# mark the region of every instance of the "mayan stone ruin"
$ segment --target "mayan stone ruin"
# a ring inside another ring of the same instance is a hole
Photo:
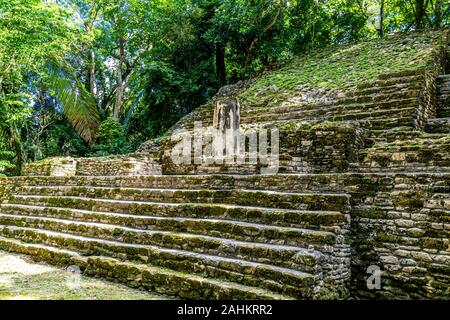
[[[285,66],[279,71],[269,71],[255,80],[223,88],[216,98],[181,120],[162,138],[144,143],[135,154],[95,158],[52,158],[25,165],[21,176],[0,178],[0,249],[28,255],[34,259],[59,266],[77,265],[85,275],[117,281],[130,286],[187,299],[450,299],[450,45],[449,30],[388,36],[386,47],[397,49],[385,53],[386,61],[370,60],[359,72],[368,76],[342,80],[334,79],[332,84],[307,87],[285,80],[296,72],[322,67],[318,64],[297,63]],[[242,161],[213,161],[208,128],[239,131],[242,135],[238,149]],[[354,59],[364,54],[364,45],[385,48],[373,41],[322,58],[331,64],[339,58],[350,78]],[[267,144],[267,160],[256,154],[263,148],[252,150],[252,140]],[[175,146],[181,146],[182,161],[173,160]],[[368,285],[372,275],[380,277],[380,287]],[[195,142],[201,135],[203,143],[195,150]],[[401,56],[405,63],[391,62]],[[412,54],[407,47],[421,49]]]

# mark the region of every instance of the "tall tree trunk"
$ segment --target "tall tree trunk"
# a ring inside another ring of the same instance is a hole
[[[317,6],[317,2],[315,1],[313,1],[313,8],[312,19],[311,36],[311,42],[312,48],[315,48],[316,26]]]
[[[89,92],[93,95],[94,94],[95,76],[95,67],[96,69],[95,60],[95,54],[93,50],[90,50],[89,55],[88,77],[88,84],[87,82]]]
[[[438,29],[440,28],[442,21],[442,0],[436,0],[435,11],[435,28]]]
[[[416,0],[415,11],[415,22],[416,30],[421,30],[423,27],[423,20],[425,16],[425,0]]]
[[[379,23],[378,30],[378,34],[380,38],[383,37],[384,31],[383,24],[384,26],[384,13],[385,1],[383,0],[381,0],[380,6]]]
[[[253,38],[246,52],[246,56],[244,65],[243,74],[244,76],[246,72],[250,63],[250,60],[254,49],[261,36],[270,31],[275,25],[278,21],[278,20],[282,15],[284,11],[286,4],[286,0],[279,0],[278,9],[276,14],[272,20],[264,27],[261,33]]]
[[[122,106],[122,102],[124,89],[123,77],[123,73],[122,69],[125,58],[124,40],[123,36],[119,36],[119,63],[117,69],[117,87],[116,100],[115,102],[113,115],[114,119],[118,120],[119,119],[120,111]]]
[[[18,134],[18,130],[15,124],[14,124],[10,126],[11,144],[14,150],[16,157],[16,170],[18,175],[22,174],[21,173],[23,161],[22,147],[19,135]]]
[[[226,83],[226,76],[225,55],[225,46],[221,44],[216,44],[216,74],[219,82],[221,86],[225,85]]]
[[[95,72],[95,54],[93,49],[93,45],[92,43],[88,49],[89,50],[87,58],[87,75],[85,87],[92,94],[94,94]],[[94,21],[96,18],[96,12],[95,14],[92,7],[89,13],[89,15],[90,19],[84,22],[85,29],[87,34],[92,35],[93,35],[93,25]]]

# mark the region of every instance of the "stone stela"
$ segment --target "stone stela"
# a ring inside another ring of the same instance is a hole
[[[217,132],[221,134],[222,141],[224,148],[224,155],[233,157],[240,152],[240,146],[239,139],[238,135],[240,134],[240,103],[236,100],[221,100],[216,102],[213,118],[213,127]]]

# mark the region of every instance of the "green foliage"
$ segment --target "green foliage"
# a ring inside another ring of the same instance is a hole
[[[105,156],[113,154],[122,154],[133,151],[132,150],[126,140],[125,134],[123,129],[120,123],[116,120],[112,118],[109,118],[101,123],[98,133],[96,143],[93,147],[94,151],[90,156]]]
[[[38,0],[0,0],[0,118],[0,131],[6,148],[15,152],[15,161],[19,171],[25,155],[22,144],[25,138],[21,135],[33,110],[30,107],[32,100],[35,98],[31,83],[36,82],[48,72],[47,63],[51,61],[61,62],[71,50],[74,41],[81,38],[73,21],[70,20],[71,13],[56,3]]]
[[[330,47],[326,49],[314,50],[293,59],[280,69],[262,76],[249,88],[241,93],[239,97],[244,104],[255,106],[269,106],[277,103],[285,97],[300,89],[311,89],[334,90],[344,86],[351,86],[352,83],[373,80],[381,73],[398,72],[406,70],[417,70],[423,68],[429,63],[430,53],[437,41],[440,41],[441,33],[425,32],[420,34],[416,33],[393,37],[386,37],[379,41],[367,41],[354,45]]]
[[[9,170],[16,168],[15,167],[11,162],[13,158],[14,160],[15,155],[14,152],[9,151],[5,150],[5,147],[4,142],[1,136],[0,137],[0,177],[6,176],[3,174]]]
[[[8,151],[4,151],[0,150],[0,177],[4,176],[4,172],[8,170],[8,169],[12,169],[16,167],[10,162],[14,157],[16,155],[12,152]]]
[[[379,47],[364,43],[351,48],[351,44],[376,37],[381,0],[171,0],[75,0],[55,1],[33,0],[0,0],[0,130],[3,150],[15,152],[14,161],[19,171],[21,163],[59,155],[101,155],[128,152],[146,140],[160,136],[181,118],[211,98],[222,85],[257,76],[267,68],[291,62],[278,72],[261,78],[240,97],[251,104],[275,103],[278,99],[299,87],[333,89],[347,82],[370,79],[380,71],[407,68],[406,60],[420,67],[424,62],[420,59],[428,49],[419,42],[403,46],[399,52],[383,39]],[[443,0],[418,1],[393,0],[385,1],[383,26],[386,33],[425,28],[437,28],[449,25],[450,13]],[[120,137],[107,139],[105,133],[115,127]],[[424,3],[424,16],[417,15],[416,5]],[[338,54],[333,45],[346,45],[345,50]],[[273,100],[265,90],[270,86]]]
[[[20,132],[20,128],[31,113],[31,111],[28,106],[30,95],[19,93],[12,93],[0,92],[0,150],[5,155],[14,155],[11,157],[7,156],[7,161],[0,156],[0,160],[3,160],[0,166],[0,173],[6,170],[15,167],[10,165],[10,161],[13,161],[15,156],[15,163],[19,169],[22,162],[22,153]],[[11,152],[13,149],[15,153]]]
[[[48,118],[48,120],[43,123],[27,123],[26,134],[26,139],[23,143],[23,148],[25,151],[25,158],[29,161],[37,161],[49,157],[65,156],[80,157],[84,156],[91,151],[89,148],[67,121],[62,114],[54,114],[50,110],[43,118]]]
[[[391,0],[389,1],[385,1],[386,5],[386,13],[385,24],[389,31],[393,32],[399,30],[406,31],[414,29],[422,29],[416,25],[416,8],[415,5],[421,1],[416,1],[414,2],[406,0]],[[422,28],[432,28],[437,29],[441,27],[449,26],[450,20],[450,8],[447,0],[435,0],[427,1],[423,0],[424,10],[424,15],[422,21]]]
[[[84,87],[82,83],[74,76],[70,77],[66,75],[65,77],[58,74],[53,73],[50,74],[48,82],[58,100],[64,106],[64,114],[83,140],[84,140],[89,144],[93,143],[97,131],[100,123],[100,119],[95,99],[92,96]]]
[[[95,141],[99,144],[108,144],[116,142],[118,140],[124,139],[125,137],[123,130],[119,122],[113,118],[109,118],[107,119],[101,123],[97,137],[97,141]]]

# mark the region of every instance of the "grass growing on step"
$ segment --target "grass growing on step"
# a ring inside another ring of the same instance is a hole
[[[349,86],[355,83],[374,80],[381,74],[409,70],[418,70],[426,67],[432,57],[431,53],[440,42],[442,32],[425,32],[421,33],[413,32],[393,36],[389,36],[381,40],[372,40],[349,46],[337,46],[311,51],[293,59],[279,70],[264,74],[260,77],[247,89],[240,93],[238,97],[244,106],[262,107],[275,105],[299,91],[304,91],[322,89],[330,91]]]
[[[391,149],[404,150],[408,150],[412,147],[420,148],[423,147],[438,147],[442,146],[442,147],[450,145],[450,134],[440,137],[436,138],[426,133],[420,133],[420,135],[418,138],[406,140],[400,140],[388,143],[384,143],[377,146],[378,149],[384,149],[388,150]]]

